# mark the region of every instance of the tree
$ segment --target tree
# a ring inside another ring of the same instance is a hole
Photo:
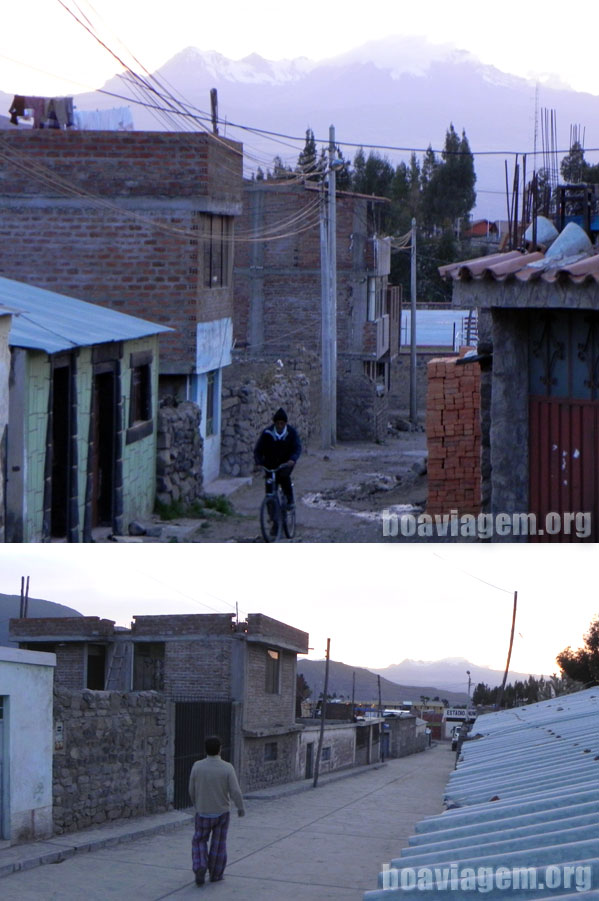
[[[301,717],[301,706],[302,702],[308,699],[312,695],[312,691],[302,674],[297,674],[296,679],[296,717]]]
[[[568,677],[586,686],[599,684],[599,617],[596,617],[591,623],[588,630],[584,636],[584,646],[575,651],[569,646],[557,656],[556,660],[563,674]]]
[[[567,184],[577,184],[584,182],[584,172],[586,165],[584,158],[584,151],[581,145],[578,141],[574,141],[568,154],[562,160],[560,166],[560,170],[563,181]]]
[[[303,149],[299,154],[296,168],[298,173],[302,174],[308,180],[315,181],[318,177],[318,155],[313,129],[309,128],[306,131],[305,144]]]
[[[275,179],[286,179],[293,174],[292,168],[284,163],[280,155],[276,155],[273,160],[273,170],[270,176]]]

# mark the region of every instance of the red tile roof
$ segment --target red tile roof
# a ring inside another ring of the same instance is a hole
[[[439,267],[439,272],[442,277],[455,281],[482,280],[505,281],[513,279],[523,282],[542,280],[546,282],[569,281],[574,284],[583,284],[589,282],[599,283],[599,253],[588,254],[579,259],[546,259],[542,252],[526,253],[511,251],[506,253],[497,253],[474,259],[454,263]]]

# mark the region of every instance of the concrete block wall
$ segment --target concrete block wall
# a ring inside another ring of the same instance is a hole
[[[54,748],[53,801],[54,830],[59,835],[98,824],[161,812],[169,808],[171,788],[167,780],[168,729],[166,700],[160,692],[122,692],[74,691],[58,688],[54,696],[54,734],[63,736]]]
[[[246,681],[243,728],[247,730],[266,730],[272,727],[288,726],[295,724],[295,703],[297,666],[295,653],[286,652],[279,649],[273,641],[272,650],[279,650],[280,670],[279,693],[266,693],[266,673],[268,645],[248,643],[247,650]]]
[[[427,514],[448,514],[454,508],[459,514],[479,514],[481,507],[481,485],[480,368],[478,363],[456,365],[456,358],[436,358],[428,363],[428,385],[426,423],[428,454],[428,491]],[[465,348],[460,353],[461,357],[466,352]]]
[[[275,643],[280,642],[295,649],[299,653],[307,653],[309,649],[309,634],[263,614],[249,614],[247,618],[247,635],[252,636],[264,636]]]

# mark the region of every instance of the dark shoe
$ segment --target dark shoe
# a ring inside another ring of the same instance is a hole
[[[210,881],[212,882],[216,882],[221,881],[225,878],[223,877],[225,876],[221,875],[216,877],[212,876]]]
[[[195,879],[196,885],[200,886],[205,884],[206,869],[204,868],[195,871]]]

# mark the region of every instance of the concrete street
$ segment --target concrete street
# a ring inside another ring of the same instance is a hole
[[[26,868],[0,878],[0,895],[4,901],[101,901],[108,899],[151,901],[205,897],[214,901],[227,901],[234,898],[246,901],[360,899],[364,891],[375,889],[382,864],[397,856],[421,818],[442,811],[442,794],[455,759],[448,743],[440,743],[425,752],[346,774],[322,778],[315,790],[308,782],[255,793],[247,797],[247,815],[241,819],[232,813],[228,844],[228,864],[223,882],[197,887],[192,874],[190,845],[193,825],[188,812],[177,812],[60,837],[50,841],[0,850],[0,874],[12,860]],[[44,856],[56,857],[62,848],[69,856],[59,862],[37,865]],[[155,828],[170,831],[147,833]]]

